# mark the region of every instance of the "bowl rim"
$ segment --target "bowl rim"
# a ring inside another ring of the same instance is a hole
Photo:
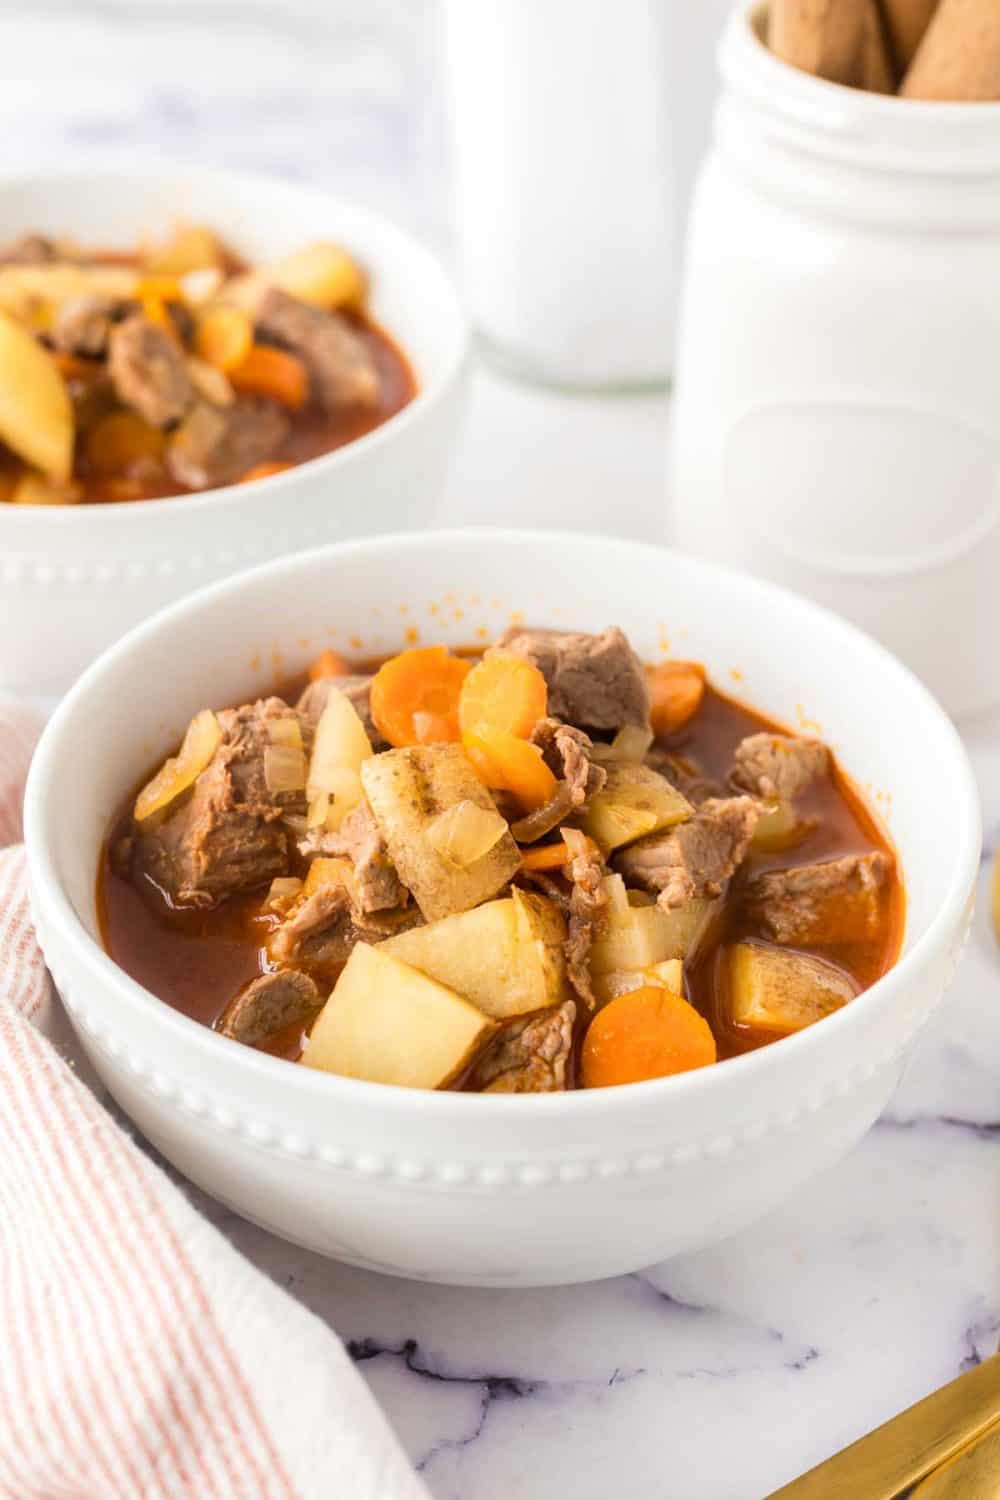
[[[580,1122],[628,1100],[653,1106],[667,1097],[679,1101],[713,1089],[736,1088],[742,1079],[802,1064],[824,1046],[824,1038],[849,1037],[875,1008],[887,1006],[898,991],[961,931],[979,870],[982,836],[979,796],[968,754],[951,719],[916,675],[870,636],[831,611],[774,583],[669,547],[594,533],[471,526],[418,532],[400,532],[334,543],[277,558],[208,586],[163,609],[132,630],[90,666],[64,698],[45,727],[31,764],[25,798],[24,834],[32,898],[47,924],[57,922],[61,936],[97,984],[114,994],[116,1003],[140,1011],[140,1023],[205,1052],[208,1062],[230,1065],[295,1097],[365,1108],[374,1105],[391,1116],[415,1109],[453,1121],[469,1116],[510,1120],[512,1108],[523,1119],[561,1119]],[[850,1005],[798,1033],[761,1048],[680,1075],[593,1090],[511,1096],[418,1090],[342,1077],[289,1064],[224,1037],[169,1006],[129,976],[88,932],[60,883],[46,835],[47,797],[58,775],[60,744],[65,726],[111,666],[194,611],[252,588],[257,581],[292,580],[303,565],[314,567],[366,553],[411,554],[456,543],[482,545],[484,537],[517,547],[553,544],[598,552],[606,564],[609,547],[637,558],[667,555],[717,588],[727,583],[755,593],[775,609],[807,615],[894,673],[954,753],[954,788],[962,811],[945,896],[907,953]]]
[[[287,179],[271,173],[213,166],[194,166],[155,158],[148,167],[100,162],[74,169],[52,164],[0,173],[0,202],[8,189],[40,184],[57,188],[61,181],[79,186],[102,178],[126,185],[130,181],[185,185],[200,181],[207,186],[223,182],[249,194],[277,190],[291,196],[325,202],[333,218],[344,213],[362,227],[365,235],[372,231],[395,242],[416,267],[421,287],[435,281],[449,304],[454,345],[444,368],[430,381],[418,384],[416,394],[404,407],[366,434],[283,472],[254,481],[252,487],[263,486],[275,497],[305,477],[310,481],[333,480],[337,470],[362,459],[423,418],[449,391],[470,357],[471,331],[456,285],[438,256],[415,236],[386,215],[358,201],[329,191],[319,183]],[[75,526],[78,515],[94,520],[94,510],[138,526],[140,517],[170,516],[179,508],[187,515],[217,507],[221,509],[247,496],[247,485],[234,483],[188,494],[141,501],[103,501],[98,507],[87,505],[0,507],[0,526],[5,512],[21,526],[28,522],[53,530]],[[397,346],[409,365],[413,362],[412,352],[400,342]],[[396,343],[392,329],[383,330]]]

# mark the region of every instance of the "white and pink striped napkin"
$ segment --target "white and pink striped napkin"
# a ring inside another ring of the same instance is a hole
[[[327,1327],[248,1264],[126,1136],[46,1037],[58,1031],[59,1007],[32,932],[20,829],[23,784],[40,724],[22,708],[0,703],[0,1497],[4,1500],[322,1500],[427,1500],[425,1492],[342,1347]]]

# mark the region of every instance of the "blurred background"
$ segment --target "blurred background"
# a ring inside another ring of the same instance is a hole
[[[442,80],[441,18],[438,0],[188,0],[33,0],[0,0],[0,170],[64,160],[84,152],[123,158],[153,152],[179,160],[248,167],[321,183],[387,212],[445,253],[450,245],[449,148]],[[678,138],[676,193],[682,209],[694,164],[705,137],[713,85],[712,43],[730,6],[726,0],[664,0],[671,57],[671,108]]]

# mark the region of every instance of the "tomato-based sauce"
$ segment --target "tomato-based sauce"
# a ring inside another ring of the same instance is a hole
[[[130,797],[107,843],[99,874],[99,910],[106,949],[125,971],[161,1000],[206,1026],[214,1026],[234,993],[269,966],[263,943],[276,918],[260,914],[263,890],[237,896],[207,910],[175,910],[154,886],[119,871],[111,852],[128,829],[132,802]],[[722,944],[754,933],[742,912],[738,887],[760,872],[880,850],[892,854],[888,840],[848,777],[834,764],[831,774],[816,781],[803,795],[800,806],[802,833],[795,846],[772,852],[751,851],[692,960],[684,966],[687,997],[710,1022],[721,1058],[745,1051],[774,1039],[738,1029],[727,1021],[724,988],[718,971]],[[695,715],[682,731],[660,745],[691,764],[704,776],[724,784],[737,745],[748,735],[782,729],[751,709],[735,702],[708,686]],[[897,872],[893,875],[881,925],[863,941],[845,944],[835,930],[809,950],[845,969],[861,989],[870,985],[894,963],[901,945],[904,920],[904,892]],[[291,1058],[299,1056],[303,1037],[296,1027],[269,1040],[266,1050]],[[281,694],[292,703],[301,684],[284,683]],[[332,986],[336,972],[322,976]]]

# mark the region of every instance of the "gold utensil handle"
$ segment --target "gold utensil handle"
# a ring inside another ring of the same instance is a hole
[[[997,1500],[1000,1495],[1000,1425],[995,1425],[982,1436],[919,1482],[909,1493],[907,1500]]]
[[[943,1484],[951,1461],[993,1465],[996,1475],[993,1489],[973,1489],[974,1477],[957,1490],[919,1487],[913,1494],[921,1500],[986,1500],[1000,1500],[1000,1428],[990,1431],[1000,1420],[1000,1355],[989,1359],[770,1496],[766,1500],[866,1500],[899,1500],[921,1481],[937,1481],[940,1470]],[[974,1459],[961,1451],[986,1442],[986,1433],[990,1444]],[[975,1467],[966,1471],[975,1477]]]

